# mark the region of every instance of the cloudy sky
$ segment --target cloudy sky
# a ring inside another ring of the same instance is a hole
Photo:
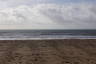
[[[96,0],[0,0],[0,29],[96,29]]]

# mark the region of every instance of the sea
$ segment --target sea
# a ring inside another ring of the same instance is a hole
[[[52,39],[96,39],[96,30],[0,30],[0,40],[37,40]]]

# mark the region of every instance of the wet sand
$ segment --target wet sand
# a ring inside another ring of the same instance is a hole
[[[83,40],[75,39],[77,40],[73,39],[71,40],[67,39],[63,40],[64,39],[60,40],[14,40],[8,41],[10,40],[4,41],[0,41],[0,64],[96,64],[96,42],[95,38],[94,40]]]

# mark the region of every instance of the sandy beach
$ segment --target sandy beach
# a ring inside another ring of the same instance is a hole
[[[93,40],[91,39],[92,40],[88,39],[87,40],[85,39],[80,40],[78,39],[63,39],[65,40],[61,39],[63,40],[4,40],[6,41],[2,40],[0,42],[0,64],[96,64],[96,41],[94,38]]]

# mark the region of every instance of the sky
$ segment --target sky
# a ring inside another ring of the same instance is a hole
[[[0,29],[96,29],[96,6],[95,8],[96,4],[95,5],[96,1],[96,0],[0,0]]]

